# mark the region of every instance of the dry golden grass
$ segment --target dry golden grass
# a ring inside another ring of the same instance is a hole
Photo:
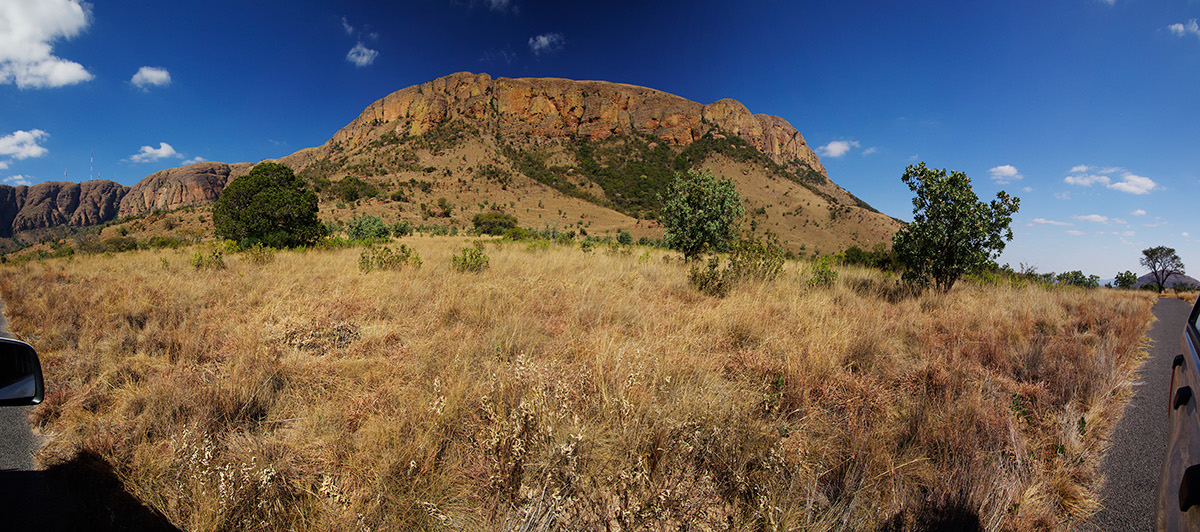
[[[920,529],[975,525],[990,530],[1062,529],[1080,524],[1094,511],[1098,461],[1126,398],[1154,298],[1141,292],[959,284],[952,293],[905,297],[883,273],[846,268],[833,288],[806,289],[807,265],[791,263],[775,282],[741,285],[723,300],[702,296],[687,284],[687,267],[660,251],[611,252],[487,244],[491,268],[476,274],[453,272],[449,258],[469,243],[463,238],[406,238],[425,261],[422,268],[364,274],[357,269],[359,250],[283,252],[265,266],[227,255],[224,270],[196,271],[186,261],[192,250],[81,257],[0,267],[0,290],[12,329],[42,353],[49,392],[33,418],[50,440],[40,458],[51,464],[87,449],[109,460],[130,491],[187,530],[349,530]]]

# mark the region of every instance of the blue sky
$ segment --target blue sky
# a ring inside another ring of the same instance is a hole
[[[401,88],[457,71],[487,72],[494,76],[596,79],[648,86],[704,103],[727,97],[740,100],[754,112],[783,116],[819,151],[832,179],[887,214],[911,220],[911,195],[899,177],[914,162],[966,172],[983,199],[1002,189],[1021,198],[1012,241],[999,262],[1034,265],[1041,271],[1081,270],[1107,279],[1126,269],[1137,271],[1141,248],[1172,246],[1200,274],[1200,228],[1193,199],[1200,196],[1200,7],[1196,0],[1082,0],[979,2],[798,1],[792,2],[541,2],[517,0],[422,0],[407,2],[253,1],[79,3],[71,0],[0,0],[0,181],[11,184],[99,177],[131,185],[150,173],[196,160],[258,161],[322,143],[373,101]]]

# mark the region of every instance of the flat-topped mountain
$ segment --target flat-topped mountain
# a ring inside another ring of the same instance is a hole
[[[797,252],[829,254],[854,246],[865,248],[888,242],[901,223],[878,212],[830,180],[819,159],[798,130],[782,117],[753,113],[736,100],[724,99],[706,105],[653,89],[617,83],[546,78],[493,78],[487,74],[457,73],[394,92],[373,103],[321,145],[280,158],[319,192],[322,219],[341,224],[364,214],[380,215],[385,221],[468,228],[475,213],[500,210],[516,216],[522,226],[604,236],[628,230],[636,237],[661,237],[662,229],[655,221],[667,186],[678,172],[703,168],[734,182],[747,211],[746,229],[775,232],[787,248]],[[157,172],[128,188],[112,182],[43,184],[33,187],[0,187],[0,234],[60,225],[87,226],[152,212],[206,205],[216,200],[226,184],[252,169],[251,163],[206,162]]]

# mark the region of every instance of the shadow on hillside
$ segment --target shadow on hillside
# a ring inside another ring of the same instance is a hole
[[[125,490],[109,465],[95,454],[84,452],[69,461],[41,471],[0,470],[0,528],[7,530],[69,531],[73,530],[118,531],[179,531],[164,516],[145,506]]]

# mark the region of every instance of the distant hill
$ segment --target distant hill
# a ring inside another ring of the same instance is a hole
[[[1186,275],[1170,275],[1166,282],[1166,288],[1170,288],[1177,283],[1183,283],[1198,286],[1200,286],[1200,281]],[[1138,278],[1137,287],[1141,288],[1146,285],[1153,284],[1156,282],[1153,274],[1148,273]]]
[[[781,117],[752,113],[738,101],[725,99],[706,105],[650,88],[599,81],[577,81],[554,78],[493,78],[486,74],[457,73],[397,91],[375,102],[323,144],[280,158],[318,191],[323,219],[342,222],[364,214],[381,215],[385,220],[467,227],[476,213],[498,209],[516,216],[523,227],[573,230],[580,234],[603,235],[626,229],[638,237],[658,238],[663,232],[655,221],[666,187],[676,173],[697,167],[733,181],[746,206],[746,227],[776,233],[787,248],[797,252],[831,254],[855,245],[865,249],[889,240],[902,223],[879,212],[829,179],[819,158],[796,129]],[[0,187],[0,236],[9,236],[25,229],[65,224],[82,227],[146,213],[212,203],[229,181],[248,172],[252,164],[208,162],[157,172],[133,186],[80,184],[77,192],[23,196],[54,199],[33,203]]]

